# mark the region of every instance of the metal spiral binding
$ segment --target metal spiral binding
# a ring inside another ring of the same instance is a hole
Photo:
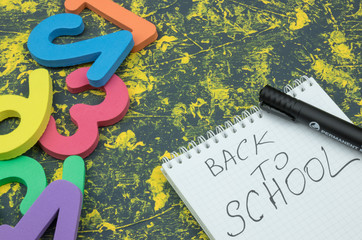
[[[287,84],[284,88],[284,92],[287,93],[291,92],[293,97],[296,97],[297,95],[298,94],[294,91],[299,87],[301,87],[301,91],[304,92],[305,90],[305,86],[303,84],[304,82],[308,82],[310,87],[311,86],[314,84],[310,81],[310,78],[306,76],[303,76],[298,79],[294,80],[292,84]]]
[[[244,128],[246,127],[245,120],[247,120],[251,123],[255,122],[254,121],[254,115],[257,117],[262,118],[262,114],[261,110],[258,106],[254,106],[247,110],[242,112],[241,116],[237,115],[234,117],[232,121],[228,120],[224,123],[224,126],[218,125],[215,129],[215,131],[210,130],[206,132],[206,137],[201,135],[197,137],[197,143],[194,141],[190,141],[187,148],[183,146],[179,148],[179,153],[175,152],[171,152],[171,158],[163,157],[162,160],[163,163],[167,163],[168,168],[172,168],[172,164],[169,162],[173,159],[176,159],[176,162],[180,164],[183,162],[180,156],[184,154],[188,159],[192,158],[192,154],[190,152],[193,148],[197,154],[201,153],[200,144],[204,144],[205,149],[210,147],[208,141],[212,141],[216,144],[220,142],[220,138],[227,138],[228,136],[226,130],[230,128],[232,133],[236,133],[237,131],[235,127],[236,124],[240,124]]]
[[[208,149],[211,145],[207,141],[212,140],[216,144],[220,142],[219,137],[226,138],[229,136],[226,132],[227,129],[231,129],[232,134],[237,132],[235,125],[240,124],[242,128],[246,128],[245,120],[248,120],[251,124],[255,121],[253,117],[255,116],[259,118],[263,118],[263,113],[259,106],[253,106],[248,110],[242,111],[241,116],[237,115],[235,116],[232,121],[228,120],[224,123],[224,127],[220,125],[216,126],[215,131],[210,130],[206,132],[206,138],[201,135],[197,137],[197,143],[194,141],[190,141],[187,148],[183,146],[179,148],[179,155],[176,151],[171,153],[171,158],[163,157],[162,162],[167,164],[169,168],[173,167],[171,160],[176,159],[176,162],[180,164],[182,163],[181,155],[185,154],[186,158],[188,159],[192,158],[192,154],[189,152],[194,148],[197,154],[201,153],[200,145],[205,144],[204,147]],[[296,88],[301,87],[301,92],[305,91],[305,87],[303,83],[308,82],[311,87],[313,84],[307,76],[303,76],[299,79],[294,80],[292,84],[287,84],[284,88],[284,92],[287,93],[291,92],[294,97],[298,95],[295,91]]]

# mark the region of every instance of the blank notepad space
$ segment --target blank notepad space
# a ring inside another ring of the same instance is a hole
[[[238,132],[234,133],[229,129],[226,130],[227,138],[217,135],[219,142],[208,141],[210,148],[206,149],[203,145],[199,146],[201,153],[197,154],[195,150],[190,150],[191,160],[181,154],[182,164],[177,163],[177,159],[171,161],[172,169],[163,164],[163,171],[167,178],[194,216],[211,239],[276,239],[281,240],[298,239],[303,240],[338,239],[361,240],[362,230],[359,223],[362,218],[362,171],[361,154],[309,128],[264,112],[262,118],[256,118],[243,129],[240,124],[233,125]],[[295,90],[298,98],[327,110],[340,117],[346,117],[341,111],[314,81],[313,87],[306,86],[306,91]]]

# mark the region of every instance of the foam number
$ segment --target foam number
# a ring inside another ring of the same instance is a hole
[[[132,32],[135,44],[131,52],[136,52],[142,49],[157,39],[158,35],[155,25],[148,21],[140,17],[116,3],[110,0],[65,0],[65,6],[66,12],[70,13],[79,14],[84,8],[88,8],[101,16],[119,27],[126,30]]]
[[[80,189],[72,183],[65,180],[58,180],[53,182],[48,186],[46,188],[35,202],[17,224],[14,228],[8,225],[0,225],[0,238],[10,240],[21,240],[19,239],[34,240],[39,239],[52,222],[57,218],[56,227],[53,240],[76,240],[83,198]]]
[[[106,94],[104,101],[98,105],[92,105],[78,104],[71,107],[70,111],[71,119],[78,127],[78,128],[75,134],[69,137],[60,135],[57,130],[55,121],[53,117],[50,118],[47,128],[44,133],[39,142],[43,150],[53,157],[60,159],[64,159],[68,156],[73,155],[77,155],[83,158],[87,157],[96,147],[98,143],[99,137],[98,127],[111,125],[121,120],[128,110],[129,104],[129,97],[126,85],[124,83],[118,76],[113,75],[109,82],[102,88]],[[88,84],[86,73],[89,68],[80,68],[69,74],[66,81],[68,89],[72,94],[95,88]]]
[[[64,162],[63,166],[62,179],[70,182],[77,186],[81,191],[83,195],[84,192],[85,176],[85,167],[84,160],[79,156],[68,156]]]
[[[39,139],[46,127],[50,117],[52,102],[52,83],[47,70],[43,69],[37,69],[30,73],[29,80],[29,97],[27,98],[21,96],[11,95],[4,95],[0,96],[0,122],[11,117],[16,117],[20,118],[20,123],[16,129],[9,133],[4,135],[0,135],[0,160],[10,159],[20,155],[32,147]]]
[[[82,18],[78,15],[65,13],[52,16],[44,20],[35,27],[29,36],[27,45],[30,52],[33,57],[39,64],[50,67],[60,67],[71,66],[95,61],[87,74],[90,84],[95,87],[99,87],[104,86],[127,56],[130,52],[134,44],[131,32],[124,30],[102,36],[69,44],[59,45],[51,42],[56,38],[65,35],[77,35],[83,32],[84,26]]]
[[[47,182],[44,170],[40,163],[33,159],[25,156],[21,156],[14,159],[0,162],[0,186],[9,183],[14,182],[18,182],[23,184],[27,187],[27,191],[25,196],[20,205],[20,211],[24,215],[34,202],[39,196],[45,188],[47,186]]]
[[[44,170],[39,162],[29,157],[21,156],[14,159],[0,162],[0,186],[13,182],[18,182],[24,184],[27,188],[26,194],[20,205],[20,212],[24,215],[47,186],[47,182]],[[84,189],[85,173],[85,168],[83,159],[78,156],[70,156],[65,161],[63,167],[63,174],[62,179],[71,182],[77,186],[83,194]]]

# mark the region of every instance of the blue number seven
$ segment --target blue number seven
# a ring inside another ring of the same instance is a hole
[[[52,16],[42,21],[34,28],[29,37],[27,46],[34,59],[40,64],[49,67],[63,67],[76,65],[95,61],[87,73],[87,77],[90,84],[95,87],[100,87],[104,86],[127,56],[130,52],[134,45],[132,34],[129,31],[123,30],[103,36],[68,44],[61,45],[52,43],[55,38],[66,35],[78,35],[82,33],[84,29],[83,20],[79,15],[65,13]]]

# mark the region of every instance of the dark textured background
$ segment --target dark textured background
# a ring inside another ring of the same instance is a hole
[[[362,2],[355,0],[293,0],[287,1],[265,0],[218,0],[171,0],[115,0],[121,5],[155,24],[159,34],[158,40],[137,53],[131,53],[116,73],[128,86],[131,102],[129,111],[122,121],[112,126],[100,128],[100,141],[95,151],[85,159],[86,171],[85,193],[78,239],[208,239],[202,230],[160,172],[161,158],[209,130],[256,104],[260,88],[268,83],[279,88],[302,75],[313,76],[351,119],[362,128],[361,63]],[[64,12],[64,2],[60,0],[0,0],[0,94],[10,94],[27,95],[29,72],[40,67],[32,58],[26,47],[27,39],[31,31],[39,22],[52,15]],[[103,92],[93,91],[73,95],[66,90],[65,77],[79,66],[68,68],[48,68],[54,84],[53,115],[56,119],[59,131],[65,135],[72,135],[77,129],[70,121],[69,108],[76,103],[97,104],[103,100]],[[19,204],[25,193],[25,187],[16,183],[0,186],[0,224],[15,225],[21,217]],[[67,43],[115,32],[119,28],[87,9],[81,13],[87,28],[81,36],[57,38],[55,43]],[[49,182],[61,178],[62,162],[49,156],[37,145],[24,154],[38,160],[44,168]],[[18,119],[8,119],[0,123],[0,134],[8,133],[18,124]],[[41,239],[52,239],[54,229],[53,225]]]

